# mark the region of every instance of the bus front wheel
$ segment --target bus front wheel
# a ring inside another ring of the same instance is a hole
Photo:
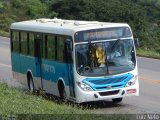
[[[121,102],[123,98],[116,98],[112,99],[113,103],[117,103]]]
[[[28,88],[31,93],[33,93],[35,91],[34,86],[34,84],[33,79],[31,75],[28,75],[27,79],[28,77]]]

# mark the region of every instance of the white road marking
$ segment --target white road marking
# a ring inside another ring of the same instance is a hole
[[[0,66],[11,68],[11,66],[6,64],[0,64]]]

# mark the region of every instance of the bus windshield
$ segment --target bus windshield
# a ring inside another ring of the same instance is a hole
[[[78,73],[83,76],[99,76],[114,75],[126,72],[128,72],[134,69],[136,64],[135,53],[133,45],[133,40],[131,39],[119,39],[117,40],[98,42],[91,43],[91,42],[83,44],[77,44],[76,47],[76,68]]]

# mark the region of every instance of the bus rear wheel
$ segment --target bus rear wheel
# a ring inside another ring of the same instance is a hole
[[[65,88],[63,83],[61,82],[59,82],[58,86],[59,90],[60,98],[61,101],[66,103],[67,101],[67,97]]]
[[[67,102],[67,98],[65,88],[63,88],[63,96],[62,94],[63,98],[62,96],[62,101],[66,103]]]
[[[30,92],[30,93],[34,93],[35,89],[34,88],[34,84],[33,79],[31,75],[28,75],[28,88]]]
[[[114,102],[112,103],[120,103],[121,102],[123,98],[115,98],[111,100]]]

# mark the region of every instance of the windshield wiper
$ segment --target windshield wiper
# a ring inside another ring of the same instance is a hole
[[[117,39],[114,43],[111,48],[111,54],[115,48],[118,44],[121,39]]]
[[[88,42],[89,46],[89,49],[94,48],[95,51],[97,48],[91,41]]]
[[[122,39],[117,39],[111,47],[112,48],[108,51],[111,53],[112,53],[120,41]],[[109,62],[107,58],[106,62],[107,66],[107,73],[109,76],[109,63],[107,62]],[[111,57],[110,56],[110,58],[111,58]]]

